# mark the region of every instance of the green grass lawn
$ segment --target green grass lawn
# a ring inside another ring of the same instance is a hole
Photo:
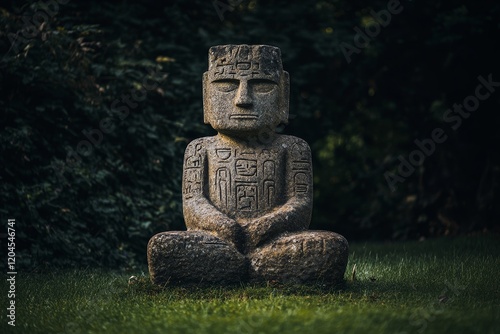
[[[189,288],[178,287],[156,288],[139,272],[133,273],[139,279],[129,284],[130,274],[89,271],[56,272],[49,274],[32,274],[18,273],[16,284],[16,327],[7,326],[4,314],[0,328],[0,333],[302,333],[500,333],[500,238],[490,236],[478,236],[465,238],[429,240],[424,242],[351,244],[350,255],[345,284],[337,289],[327,289],[320,286],[302,287],[271,285],[267,286],[245,285],[235,287]],[[351,277],[354,264],[356,268],[355,280]]]

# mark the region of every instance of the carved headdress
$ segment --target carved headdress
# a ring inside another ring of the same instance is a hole
[[[240,77],[248,76],[253,79],[268,79],[279,83],[281,77],[283,73],[283,68],[281,60],[281,53],[279,48],[266,45],[221,45],[212,47],[209,49],[209,62],[208,77],[209,81],[221,79],[233,79]]]

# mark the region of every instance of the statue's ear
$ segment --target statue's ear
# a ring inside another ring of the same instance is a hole
[[[282,89],[280,111],[280,123],[283,124],[288,124],[289,110],[290,87],[290,82],[289,73],[285,71],[283,71],[282,80]]]
[[[209,100],[208,89],[208,72],[203,73],[203,81],[202,79],[203,89],[203,103],[204,119],[204,123],[206,124],[210,124],[209,119],[210,118],[209,103],[208,98]]]

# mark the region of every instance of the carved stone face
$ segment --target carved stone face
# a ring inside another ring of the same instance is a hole
[[[264,129],[274,129],[281,123],[287,123],[289,86],[288,74],[282,70],[279,49],[274,47],[266,46],[229,45],[210,48],[210,61],[209,70],[204,74],[203,81],[204,103],[205,123],[209,123],[216,131],[229,135],[245,136],[255,134]]]

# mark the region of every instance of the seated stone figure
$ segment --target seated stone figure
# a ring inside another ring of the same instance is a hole
[[[310,282],[335,283],[342,281],[347,262],[348,244],[344,237],[330,231],[307,231],[311,217],[313,192],[311,154],[306,142],[296,137],[276,134],[275,129],[281,124],[286,124],[288,119],[289,87],[289,74],[282,69],[280,49],[270,46],[226,45],[212,47],[209,51],[209,70],[203,75],[204,120],[219,133],[215,136],[196,139],[189,144],[185,153],[183,177],[183,210],[187,231],[162,232],[152,237],[148,245],[148,260],[151,279],[155,284],[178,283],[233,283],[243,281],[259,282],[272,281],[287,283],[306,283]]]

